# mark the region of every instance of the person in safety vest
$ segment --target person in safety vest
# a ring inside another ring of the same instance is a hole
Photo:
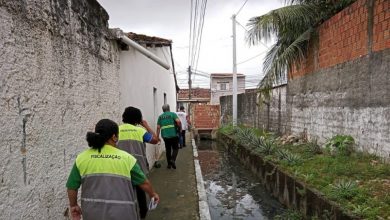
[[[131,106],[126,108],[122,116],[122,120],[124,124],[119,126],[119,140],[117,144],[118,148],[127,152],[134,156],[137,160],[137,162],[140,166],[144,174],[148,174],[149,170],[149,166],[146,155],[146,143],[157,144],[159,141],[159,139],[155,133],[150,127],[147,122],[143,118],[140,109]],[[137,197],[141,219],[145,219],[148,209],[147,199],[144,191],[138,185],[134,188],[136,189]]]
[[[172,168],[176,170],[176,166],[175,162],[178,154],[179,144],[179,135],[181,132],[181,123],[178,117],[175,112],[170,112],[170,108],[168,104],[164,104],[162,107],[163,113],[159,116],[157,124],[157,134],[158,138],[161,130],[161,135],[165,143],[166,155],[168,165],[167,166],[168,169]]]
[[[142,171],[135,158],[128,153],[117,148],[116,143],[118,139],[118,125],[114,122],[108,119],[102,119],[95,125],[95,132],[88,132],[86,138],[90,148],[80,153],[77,157],[66,184],[72,219],[81,219],[81,215],[84,220],[111,220],[132,219],[136,220],[140,219],[133,185],[139,185],[157,204],[160,201],[159,196],[154,190],[151,184]],[[82,186],[81,195],[81,209],[77,202],[78,187]]]

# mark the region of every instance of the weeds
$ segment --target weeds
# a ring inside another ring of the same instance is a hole
[[[357,182],[342,180],[341,180],[336,183],[337,184],[331,185],[330,196],[335,199],[337,200],[344,199],[351,199],[359,193],[359,189],[356,183]]]
[[[334,156],[336,155],[349,156],[354,150],[354,146],[355,142],[352,136],[346,135],[337,135],[333,137],[326,143],[325,142],[325,147],[330,154]]]
[[[320,146],[317,141],[317,139],[314,139],[312,140],[305,145],[306,147],[306,152],[308,152],[308,153],[313,155],[317,154],[321,154],[322,152],[322,150]]]
[[[365,206],[361,205],[352,205],[351,208],[352,208],[352,212],[357,215],[362,216],[363,216],[368,212],[370,211],[370,207]]]
[[[330,199],[337,202],[343,209],[348,210],[364,219],[386,219],[390,214],[390,182],[389,178],[390,174],[390,165],[384,163],[377,157],[364,152],[354,152],[354,146],[355,142],[351,136],[342,135],[338,135],[328,140],[324,146],[325,149],[320,147],[316,140],[305,143],[298,142],[290,143],[280,141],[273,134],[262,131],[246,128],[232,127],[225,130],[219,130],[222,132],[231,134],[235,137],[236,141],[248,147],[254,152],[261,154],[263,159],[267,161],[271,161],[276,164],[282,169],[289,172],[298,178],[305,181],[307,185],[320,191]],[[275,217],[275,219],[303,219],[293,211]],[[323,212],[318,219],[327,219]]]
[[[265,155],[272,155],[275,151],[276,148],[274,139],[270,138],[263,140],[263,146],[262,144],[259,150],[260,152],[261,153]]]

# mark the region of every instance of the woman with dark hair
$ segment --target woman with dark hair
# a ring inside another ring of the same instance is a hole
[[[135,157],[143,172],[147,175],[149,171],[149,166],[146,155],[146,143],[157,144],[159,141],[158,137],[145,120],[143,120],[142,114],[140,109],[130,106],[125,109],[122,118],[123,124],[119,126],[119,135],[118,148],[119,148],[129,153]],[[148,210],[147,199],[144,191],[137,185],[136,188],[137,197],[140,213],[141,219],[145,218]]]
[[[110,219],[114,220],[118,219],[140,219],[136,204],[136,197],[133,189],[133,185],[139,186],[143,190],[157,203],[159,202],[159,196],[154,191],[151,184],[147,179],[133,156],[117,148],[116,145],[119,129],[116,123],[108,119],[102,119],[95,125],[95,132],[88,132],[86,138],[90,148],[80,153],[77,157],[66,184],[70,206],[70,210],[72,219],[81,219],[81,214],[84,220],[89,220]],[[79,186],[82,186],[81,199],[81,209],[77,203],[77,195]]]

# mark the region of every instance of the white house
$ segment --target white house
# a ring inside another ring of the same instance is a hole
[[[211,101],[211,105],[215,105],[219,104],[219,97],[222,96],[232,95],[233,93],[233,74],[231,73],[211,73],[210,76]],[[238,94],[243,93],[245,93],[245,75],[241,74],[237,74],[237,92]]]
[[[156,129],[157,119],[162,112],[162,104],[169,104],[172,112],[176,110],[176,95],[178,89],[174,72],[174,65],[172,59],[171,41],[166,39],[138,34],[128,32],[127,36],[132,40],[136,42],[158,57],[164,62],[170,65],[170,69],[167,70],[154,61],[133,48],[132,46],[123,48],[120,54],[120,102],[122,110],[130,105],[141,109],[144,118],[154,130]],[[149,164],[152,165],[164,149],[163,143],[160,145],[148,145],[146,150]]]

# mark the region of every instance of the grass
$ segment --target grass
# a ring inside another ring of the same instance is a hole
[[[221,128],[219,132],[229,135],[256,153],[262,155],[266,159],[271,160],[303,182],[321,192],[329,199],[338,203],[346,210],[348,210],[360,216],[364,219],[390,219],[390,165],[380,162],[380,159],[375,156],[359,152],[353,152],[354,139],[349,136],[338,135],[327,141],[325,148],[321,148],[315,140],[307,143],[300,142],[283,144],[277,136],[258,130],[244,128],[227,126]]]

